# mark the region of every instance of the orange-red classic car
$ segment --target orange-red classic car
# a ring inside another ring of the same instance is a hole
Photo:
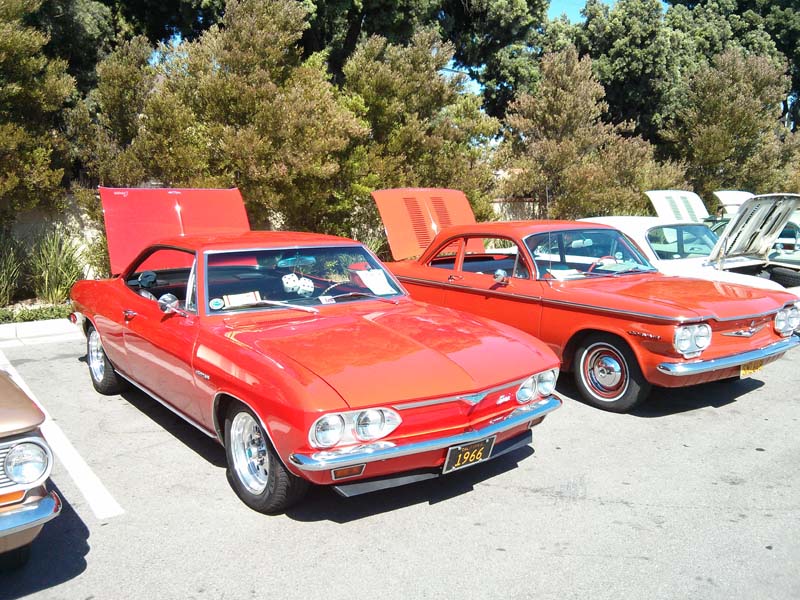
[[[435,189],[397,189],[373,191],[395,261],[387,266],[416,298],[430,303],[463,310],[515,326],[542,339],[561,357],[563,370],[572,371],[577,388],[585,402],[616,413],[629,410],[647,397],[652,386],[677,387],[748,375],[799,344],[800,306],[793,294],[726,283],[662,275],[651,266],[637,246],[617,230],[606,225],[568,221],[477,222],[462,191]]]
[[[76,317],[87,337],[87,360],[92,383],[98,392],[112,395],[131,383],[225,446],[230,484],[246,505],[266,513],[280,512],[300,498],[309,483],[331,485],[345,497],[434,477],[494,458],[531,442],[531,428],[562,403],[553,393],[560,362],[544,343],[507,325],[414,301],[366,247],[352,240],[308,233],[251,232],[238,190],[101,189],[113,277],[105,280],[77,282],[71,292]]]

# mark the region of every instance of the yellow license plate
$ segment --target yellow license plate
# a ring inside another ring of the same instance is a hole
[[[490,458],[495,440],[495,435],[480,441],[460,446],[454,446],[449,448],[443,469],[443,473],[447,473],[453,471],[482,462]]]
[[[764,364],[763,360],[757,360],[741,365],[740,370],[740,377],[747,377],[753,374],[762,368]]]

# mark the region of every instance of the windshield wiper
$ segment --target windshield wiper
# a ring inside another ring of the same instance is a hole
[[[261,306],[273,306],[291,309],[315,314],[319,312],[317,308],[306,306],[290,304],[290,303],[282,301],[264,300],[260,300],[241,304],[233,305],[225,307],[221,310],[237,309],[244,308],[251,308]]]
[[[389,298],[369,293],[363,292],[351,292],[333,296],[329,296],[334,300],[341,298],[352,297],[366,297],[377,300],[394,304],[398,304],[400,302],[395,298]]]
[[[628,268],[613,272],[613,275],[616,276],[622,274],[628,274],[634,272],[652,272],[658,270],[653,267],[644,267],[640,265],[635,265]]]

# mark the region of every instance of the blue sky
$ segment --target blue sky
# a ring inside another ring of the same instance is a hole
[[[586,4],[586,0],[551,0],[548,15],[552,19],[557,17],[565,12],[572,23],[582,19],[580,12]],[[611,0],[605,0],[606,4],[611,4]]]

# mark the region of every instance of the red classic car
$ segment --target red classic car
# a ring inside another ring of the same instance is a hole
[[[553,393],[560,363],[553,352],[538,340],[503,324],[413,301],[368,249],[353,240],[307,233],[251,232],[238,190],[142,190],[101,188],[113,277],[106,280],[77,282],[71,292],[76,316],[86,334],[88,367],[96,391],[117,394],[128,381],[225,446],[230,484],[246,505],[268,514],[281,511],[300,498],[309,483],[331,485],[342,495],[350,496],[434,477],[494,458],[530,442],[531,428],[562,403]],[[153,232],[166,236],[154,242]]]
[[[61,510],[61,501],[57,493],[46,490],[46,482],[52,469],[53,459],[50,449],[39,429],[45,419],[44,412],[11,379],[4,371],[0,371],[0,571],[18,567],[27,561],[31,545],[46,523],[59,515]]]
[[[418,300],[466,311],[512,325],[542,339],[561,357],[563,370],[572,370],[577,388],[586,403],[618,413],[629,410],[647,397],[652,385],[676,387],[748,375],[800,343],[795,331],[800,325],[800,308],[795,295],[784,292],[660,274],[649,264],[637,246],[617,230],[605,225],[567,221],[540,221],[476,223],[465,194],[454,190],[426,189],[399,189],[374,192],[395,261],[387,266]]]

